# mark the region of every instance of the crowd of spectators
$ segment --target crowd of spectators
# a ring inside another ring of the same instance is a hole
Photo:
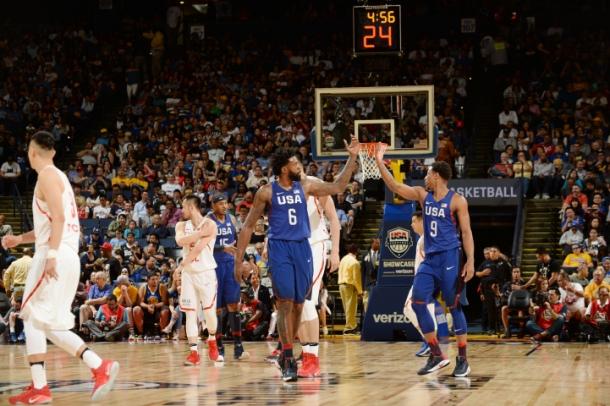
[[[507,76],[505,87],[502,92],[503,107],[498,116],[499,133],[493,147],[495,162],[488,172],[492,177],[521,179],[524,195],[537,199],[566,198],[577,188],[587,196],[580,200],[580,209],[587,211],[591,208],[595,193],[601,193],[602,201],[598,203],[600,214],[607,212],[610,155],[608,151],[608,66],[607,31],[584,30],[576,32],[567,30],[559,26],[551,26],[542,30],[530,29],[507,40],[497,40],[508,49],[515,70]]]
[[[76,28],[69,29],[22,33],[5,30],[0,39],[0,193],[5,194],[12,192],[12,184],[25,185],[28,174],[26,148],[29,136],[38,130],[46,130],[54,135],[61,156],[70,149],[76,137],[82,136],[90,121],[98,99],[113,93],[116,87],[113,70],[118,54],[112,51],[113,39],[97,36],[91,31]]]
[[[523,279],[519,267],[511,265],[506,256],[501,253],[497,247],[489,247],[484,250],[485,261],[478,268],[476,274],[480,281],[479,293],[483,304],[483,330],[492,335],[503,333],[503,337],[507,338],[511,337],[511,328],[520,325],[520,334],[529,333],[534,341],[550,340],[557,341],[579,340],[591,342],[601,340],[610,342],[610,308],[607,295],[610,290],[610,257],[604,257],[598,267],[589,269],[587,263],[579,262],[574,270],[565,264],[567,263],[553,258],[547,249],[540,248],[537,253],[536,271],[527,281]],[[518,314],[517,323],[512,323],[508,318]]]

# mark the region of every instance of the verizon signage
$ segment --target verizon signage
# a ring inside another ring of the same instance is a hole
[[[520,181],[515,179],[456,179],[449,182],[449,188],[462,195],[468,200],[469,205],[474,206],[511,206],[519,204],[520,186]],[[417,180],[412,182],[412,186],[424,186],[423,180]]]

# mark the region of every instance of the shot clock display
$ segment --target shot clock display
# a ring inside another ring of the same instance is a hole
[[[398,54],[402,51],[401,40],[401,5],[379,5],[377,6],[353,6],[353,51],[355,55],[380,54]]]

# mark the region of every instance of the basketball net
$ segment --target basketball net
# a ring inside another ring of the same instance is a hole
[[[375,159],[375,150],[377,144],[387,145],[383,143],[360,143],[359,155],[359,159],[363,175],[363,179],[380,179],[381,175]]]

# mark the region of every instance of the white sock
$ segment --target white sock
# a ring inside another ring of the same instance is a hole
[[[319,346],[318,343],[313,343],[315,344],[311,344],[308,346],[309,350],[307,352],[314,355],[314,356],[318,357],[319,350]]]
[[[215,333],[213,333],[209,332],[208,342],[209,341],[216,341]]]
[[[198,346],[195,342],[195,344],[190,344],[190,350],[191,352],[195,352],[198,353]]]
[[[308,353],[312,352],[310,350],[310,346],[308,344],[304,344],[303,346],[302,344],[302,352],[304,353]]]
[[[82,358],[86,365],[91,369],[96,369],[100,367],[102,363],[102,359],[94,352],[91,350],[87,348],[82,354]]]
[[[32,379],[34,388],[39,389],[43,388],[47,385],[46,372],[43,364],[38,363],[30,365]]]

